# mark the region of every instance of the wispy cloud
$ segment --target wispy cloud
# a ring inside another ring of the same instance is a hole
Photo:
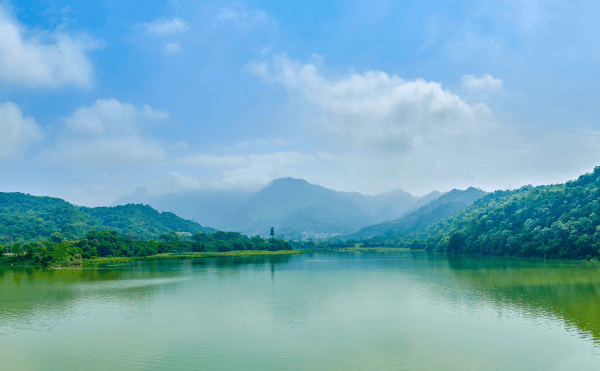
[[[173,171],[157,179],[150,180],[144,187],[148,194],[155,195],[160,195],[168,193],[173,193],[201,189],[201,184],[197,179],[189,175],[177,171]]]
[[[166,156],[162,143],[149,138],[138,136],[123,136],[121,137],[97,138],[88,140],[80,139],[64,141],[58,144],[57,148],[50,153],[50,158],[60,164],[82,165],[87,167],[100,168],[109,168],[114,166],[142,164],[149,163],[156,163],[165,160]]]
[[[239,28],[249,28],[258,25],[269,23],[269,17],[266,12],[259,10],[248,9],[244,6],[241,6],[237,9],[223,8],[216,17],[215,26],[216,27],[229,24]]]
[[[45,157],[60,163],[92,166],[93,167],[108,167],[126,164],[155,163],[165,160],[166,156],[164,147],[162,143],[142,135],[144,121],[153,120],[163,120],[168,118],[168,112],[154,109],[148,105],[144,105],[141,110],[131,104],[121,102],[115,99],[99,99],[90,106],[82,106],[75,110],[65,121],[70,139],[58,143],[55,149],[49,151]]]
[[[121,102],[113,98],[109,99],[98,99],[95,103],[90,106],[82,106],[75,110],[74,113],[65,119],[67,127],[76,133],[81,134],[104,135],[116,135],[137,133],[141,131],[140,120],[146,119],[155,120],[163,120],[168,118],[168,112],[161,110],[156,110],[148,105],[144,105],[141,110],[137,109],[134,105]]]
[[[42,131],[35,121],[33,117],[24,116],[20,108],[13,102],[0,103],[0,158],[6,158],[24,151],[30,143],[41,140],[43,137]]]
[[[176,18],[164,19],[158,19],[152,22],[145,24],[147,32],[158,35],[173,35],[178,33],[182,33],[188,31],[189,27],[187,23],[183,19],[174,17]]]
[[[180,44],[178,43],[165,43],[165,51],[169,53],[176,53],[181,51],[182,50]]]
[[[462,76],[462,82],[465,87],[470,90],[498,89],[501,89],[503,85],[503,81],[499,78],[495,78],[488,74],[486,74],[478,78],[473,75],[466,75]]]
[[[292,176],[298,173],[296,166],[313,162],[317,158],[312,155],[294,151],[280,151],[278,152],[243,155],[223,155],[199,154],[184,156],[179,162],[186,165],[201,168],[213,167],[219,169],[219,176],[211,181],[209,186],[219,188],[237,188],[261,186],[276,178],[286,176]]]

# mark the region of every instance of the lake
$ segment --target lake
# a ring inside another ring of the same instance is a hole
[[[88,269],[61,269],[53,270],[0,267],[0,370],[423,370],[598,370],[600,366],[600,263],[594,262],[451,256],[414,251],[387,252],[313,253],[298,255],[135,262],[124,264],[108,264]]]

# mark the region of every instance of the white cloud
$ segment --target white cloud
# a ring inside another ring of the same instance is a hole
[[[91,107],[79,107],[71,116],[66,119],[66,125],[72,130],[80,134],[109,135],[129,133],[137,131],[135,124],[138,113],[137,109],[133,105],[126,103],[122,103],[115,99],[98,99]]]
[[[368,71],[362,74],[355,73],[336,79],[329,79],[322,76],[314,64],[303,65],[296,61],[291,60],[284,55],[279,55],[268,62],[251,64],[250,69],[268,81],[278,83],[295,95],[300,96],[319,108],[322,114],[322,121],[327,129],[343,138],[359,149],[373,149],[386,152],[401,152],[410,150],[414,146],[430,145],[440,140],[468,135],[477,131],[486,130],[494,124],[490,109],[484,104],[471,105],[462,100],[459,96],[443,89],[439,83],[420,80],[407,81],[395,75],[389,75],[380,71]]]
[[[424,39],[423,43],[419,49],[421,51],[425,50],[431,46],[437,44],[437,40],[440,36],[440,32],[438,24],[437,17],[434,15],[430,17],[430,18],[423,32]]]
[[[175,17],[171,19],[159,19],[149,23],[144,24],[148,33],[159,35],[174,35],[174,34],[186,32],[189,28],[188,24],[184,20],[180,18]]]
[[[183,164],[193,166],[205,168],[210,167],[226,167],[239,166],[245,163],[244,157],[235,155],[220,156],[204,154],[197,154],[195,155],[189,155],[182,158],[181,161]]]
[[[144,105],[141,111],[131,104],[127,103],[123,103],[115,99],[98,99],[94,104],[88,107],[80,107],[70,116],[65,120],[67,127],[79,134],[102,135],[119,135],[130,134],[140,132],[139,122],[141,118],[145,118],[153,120],[163,120],[168,118],[168,112],[160,110],[154,110],[150,105]]]
[[[558,132],[551,134],[528,135],[521,132],[519,127],[497,122],[490,108],[481,103],[470,104],[456,94],[442,88],[439,83],[418,79],[409,81],[380,71],[369,71],[336,77],[323,76],[314,64],[303,64],[280,55],[264,62],[253,62],[248,69],[267,81],[284,87],[301,114],[291,109],[290,114],[301,118],[305,130],[316,130],[311,136],[320,138],[321,147],[312,150],[326,149],[333,155],[321,156],[305,169],[304,178],[334,189],[375,193],[397,188],[419,193],[426,191],[479,186],[489,190],[517,187],[529,183],[541,184],[562,181],[592,168],[600,156],[600,134],[590,130],[579,133]],[[501,88],[501,80],[485,74],[482,78],[465,78],[472,88]],[[232,176],[240,176],[252,166],[232,170]],[[253,177],[252,171],[247,171],[247,176]],[[318,130],[329,132],[328,137]]]
[[[23,151],[32,142],[41,140],[43,137],[41,130],[32,117],[24,117],[20,108],[13,102],[0,103],[0,158],[4,158],[9,157]]]
[[[175,171],[173,171],[168,174],[156,180],[152,180],[145,185],[145,188],[148,194],[153,195],[160,195],[168,193],[172,193],[196,190],[201,188],[200,184],[197,179],[185,174]]]
[[[261,138],[253,140],[248,140],[237,143],[236,147],[248,147],[253,145],[262,146],[266,146],[273,145],[282,146],[287,144],[288,143],[284,140],[280,138],[270,139],[259,139]]]
[[[157,110],[153,109],[150,105],[146,104],[142,106],[143,110],[141,114],[147,118],[154,120],[164,120],[168,118],[169,116],[168,112],[164,110]]]
[[[182,50],[180,44],[178,43],[165,43],[165,51],[169,53],[176,53],[181,51]]]
[[[93,75],[93,66],[87,54],[90,51],[98,48],[100,43],[85,35],[74,36],[60,31],[49,32],[29,31],[17,21],[11,13],[6,4],[0,4],[0,80],[14,84],[21,84],[32,87],[57,87],[67,85],[90,86]]]
[[[105,206],[110,204],[122,197],[132,193],[132,189],[126,187],[108,186],[96,183],[92,183],[83,186],[70,188],[66,190],[65,194],[61,197],[76,205],[91,207]]]
[[[76,109],[73,114],[65,119],[65,123],[70,132],[69,136],[74,138],[60,142],[55,149],[48,152],[47,157],[59,163],[65,163],[79,165],[88,165],[96,167],[108,167],[113,166],[163,162],[166,158],[164,146],[161,142],[142,136],[143,123],[148,120],[163,120],[168,118],[168,112],[157,110],[148,105],[144,105],[141,110],[131,104],[121,102],[115,99],[98,99],[94,104]]]
[[[292,151],[278,152],[263,154],[252,154],[244,157],[244,165],[222,170],[219,179],[215,181],[215,186],[227,188],[235,188],[253,186],[261,186],[266,184],[272,180],[277,178],[291,176],[300,176],[298,171],[295,168],[296,165],[313,162],[315,160],[314,156]]]
[[[462,82],[465,87],[470,90],[498,89],[501,89],[503,85],[503,81],[499,78],[495,78],[488,74],[486,74],[479,78],[473,75],[466,75],[462,76]]]
[[[266,46],[262,46],[259,48],[257,50],[260,55],[265,56],[271,53],[274,43],[271,43],[268,47]]]
[[[100,168],[107,168],[112,166],[125,165],[131,165],[149,163],[157,163],[165,160],[166,156],[162,143],[156,141],[151,139],[138,136],[122,136],[124,137],[106,138],[98,138],[90,140],[70,140],[59,143],[56,149],[50,153],[50,157],[59,163],[63,163],[77,165],[83,165]]]
[[[205,168],[220,168],[219,176],[210,183],[209,186],[219,188],[236,188],[252,186],[261,186],[276,178],[287,176],[297,176],[300,174],[296,166],[313,162],[315,158],[314,156],[293,151],[277,152],[261,154],[237,155],[228,155],[220,156],[216,155],[200,154],[185,156],[179,162],[183,165]]]
[[[269,17],[266,12],[258,10],[246,9],[245,6],[239,6],[240,9],[232,10],[234,9],[224,8],[217,16],[215,26],[216,27],[220,24],[231,24],[239,28],[249,28],[261,24],[265,24],[269,21]]]

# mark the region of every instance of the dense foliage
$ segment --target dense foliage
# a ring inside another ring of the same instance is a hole
[[[272,251],[293,249],[288,242],[277,238],[265,239],[258,236],[249,237],[236,232],[220,232],[205,234],[198,231],[189,237],[185,238],[174,232],[168,232],[161,235],[159,241],[151,240],[135,240],[119,235],[114,231],[89,231],[83,238],[74,240],[63,240],[56,234],[49,239],[36,241],[23,244],[19,242],[0,246],[0,256],[2,262],[14,264],[25,263],[47,265],[57,264],[61,265],[79,263],[84,259],[99,257],[144,257],[161,253],[176,252],[223,252],[237,250],[267,250]]]
[[[48,197],[40,197],[19,193],[0,193],[0,243],[23,242],[49,238],[54,233],[59,233],[61,237],[70,240],[83,237],[88,231],[97,230],[111,230],[134,239],[143,239],[158,238],[160,234],[167,232],[186,232],[190,233],[201,232],[209,233],[215,230],[178,217],[174,214],[165,212],[161,213],[146,205],[128,205],[111,207],[88,208],[75,206],[61,199]]]
[[[419,232],[402,236],[399,241],[434,251],[452,253],[473,253],[487,255],[582,259],[597,259],[600,255],[600,167],[596,167],[593,173],[584,174],[577,179],[564,184],[534,187],[528,186],[512,191],[498,191],[486,196],[455,216]]]

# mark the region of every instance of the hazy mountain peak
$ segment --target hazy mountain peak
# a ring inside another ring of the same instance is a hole
[[[293,184],[300,185],[305,185],[312,184],[307,181],[303,179],[299,178],[286,177],[284,178],[278,178],[271,181],[266,187],[274,186],[287,185]]]
[[[422,197],[417,197],[400,189],[396,189],[374,196],[370,196],[354,192],[340,192],[300,179],[288,177],[273,180],[259,191],[253,193],[205,191],[196,191],[183,194],[171,194],[159,197],[138,197],[139,193],[120,202],[133,200],[137,203],[146,203],[162,211],[169,211],[201,223],[225,230],[235,230],[247,234],[266,233],[272,227],[289,237],[305,237],[312,232],[325,233],[349,233],[365,226],[387,220],[395,219],[438,197],[441,193],[436,191]]]

